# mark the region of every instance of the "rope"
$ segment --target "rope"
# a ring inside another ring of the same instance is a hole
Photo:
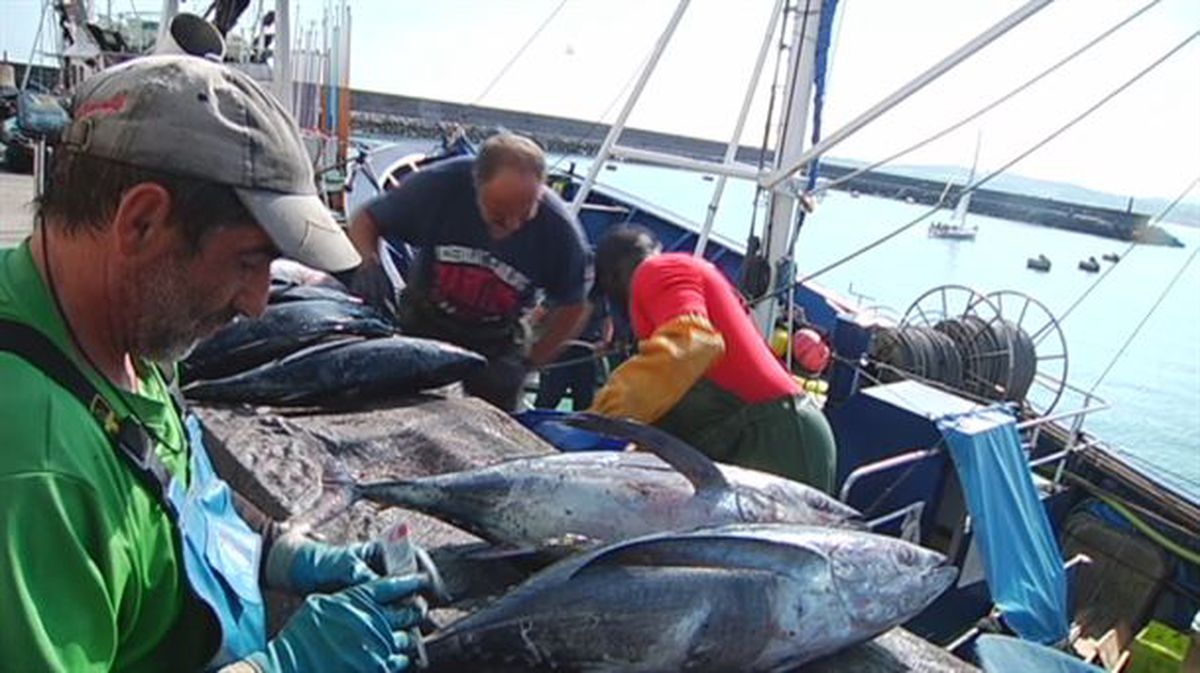
[[[597,140],[602,133],[607,133],[607,129],[602,125],[604,120],[633,84],[650,58],[649,51],[646,56],[633,71],[625,83],[596,120],[597,128],[592,129],[581,141],[581,145],[587,145]],[[568,154],[563,154],[548,168],[548,172],[553,172],[568,158]]]
[[[516,62],[566,4],[568,0],[562,0],[555,8],[543,21],[493,78],[481,93],[473,100],[472,105],[478,105]]]
[[[1200,246],[1197,246],[1164,289],[1157,299],[1126,340],[1088,392],[1090,396],[1111,371],[1123,354],[1181,277],[1200,251]]]
[[[960,197],[972,192],[986,184],[1053,140],[1123,92],[1143,77],[1180,51],[1200,35],[1200,31],[1196,31],[1092,105],[1045,137],[998,168],[967,186],[960,192]],[[926,212],[887,234],[802,278],[800,283],[806,283],[856,258],[914,227],[935,214],[944,206],[944,196]]]
[[[1160,2],[1162,0],[1152,0],[1150,2],[1123,20],[1111,27],[1025,82],[952,125],[886,158],[856,170],[824,185],[814,191],[814,195],[824,193],[868,172],[890,163],[942,138],[975,120],[1029,88],[1104,40]]]
[[[1090,294],[1111,272],[1117,266],[1114,264],[1107,267],[1099,277],[1059,316],[1058,321],[1061,324]],[[1165,218],[1186,195],[1200,182],[1200,177],[1196,177],[1181,194],[1165,208],[1161,211],[1151,220],[1151,224],[1159,222]],[[1137,245],[1136,241],[1130,243],[1126,249],[1119,255],[1124,260]]]

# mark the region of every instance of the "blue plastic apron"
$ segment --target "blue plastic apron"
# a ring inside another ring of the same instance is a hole
[[[241,659],[266,647],[265,607],[258,581],[258,573],[262,544],[261,537],[246,524],[235,510],[230,488],[214,471],[207,455],[198,418],[188,412],[183,419],[191,451],[190,463],[191,485],[185,489],[178,479],[172,479],[168,486],[168,497],[177,514],[187,578],[192,589],[215,613],[221,627],[221,647],[209,665],[216,667]]]

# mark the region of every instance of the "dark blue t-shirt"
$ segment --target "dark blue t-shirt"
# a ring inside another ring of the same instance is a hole
[[[409,280],[410,287],[425,294],[445,312],[472,321],[490,321],[514,318],[533,304],[537,290],[542,288],[551,304],[562,305],[583,302],[592,281],[582,229],[555,192],[543,187],[537,215],[511,236],[498,241],[491,238],[479,210],[470,157],[450,159],[406,178],[398,187],[365,206],[385,237],[418,247],[415,272]]]

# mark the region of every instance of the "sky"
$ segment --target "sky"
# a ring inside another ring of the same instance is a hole
[[[351,0],[352,26],[351,85],[357,88],[611,122],[629,85],[676,6],[675,0],[404,0]],[[1093,115],[1013,168],[1020,175],[1072,183],[1112,193],[1171,198],[1200,174],[1200,38]],[[970,165],[977,132],[982,132],[981,170],[998,167],[1047,135],[1200,28],[1200,0],[1162,0],[1144,15],[1046,80],[972,124],[899,161],[906,164]],[[1008,90],[1146,4],[1146,0],[1058,0],[836,148],[831,155],[868,161],[882,158],[950,124]],[[1017,0],[841,0],[823,128],[830,133],[1023,3]],[[728,141],[774,0],[693,0],[629,121],[628,125]],[[42,0],[0,0],[0,47],[23,61],[32,41]],[[773,56],[757,91],[743,143],[761,143]],[[494,76],[561,3],[560,10],[501,79],[481,98]],[[294,0],[297,25],[311,25],[329,0]],[[159,3],[111,0],[115,12],[125,7],[154,8]],[[202,12],[208,0],[184,0],[183,8]]]

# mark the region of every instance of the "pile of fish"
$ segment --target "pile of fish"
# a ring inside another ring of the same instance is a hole
[[[461,380],[487,363],[483,356],[443,342],[398,335],[396,327],[329,276],[295,263],[273,263],[269,305],[258,318],[239,318],[197,346],[180,367],[185,395],[195,400],[211,402],[292,405],[364,403],[442,386]]]
[[[361,483],[328,466],[324,499],[313,516],[325,520],[359,499],[423,512],[463,528],[506,550],[561,558],[481,609],[433,634],[426,642],[428,664],[434,671],[698,671],[782,672],[876,636],[916,616],[949,586],[957,572],[940,555],[904,541],[864,532],[859,513],[815,489],[771,474],[716,463],[668,433],[632,422],[576,414],[568,423],[638,445],[644,452],[580,452],[515,459],[478,469],[417,479]]]

